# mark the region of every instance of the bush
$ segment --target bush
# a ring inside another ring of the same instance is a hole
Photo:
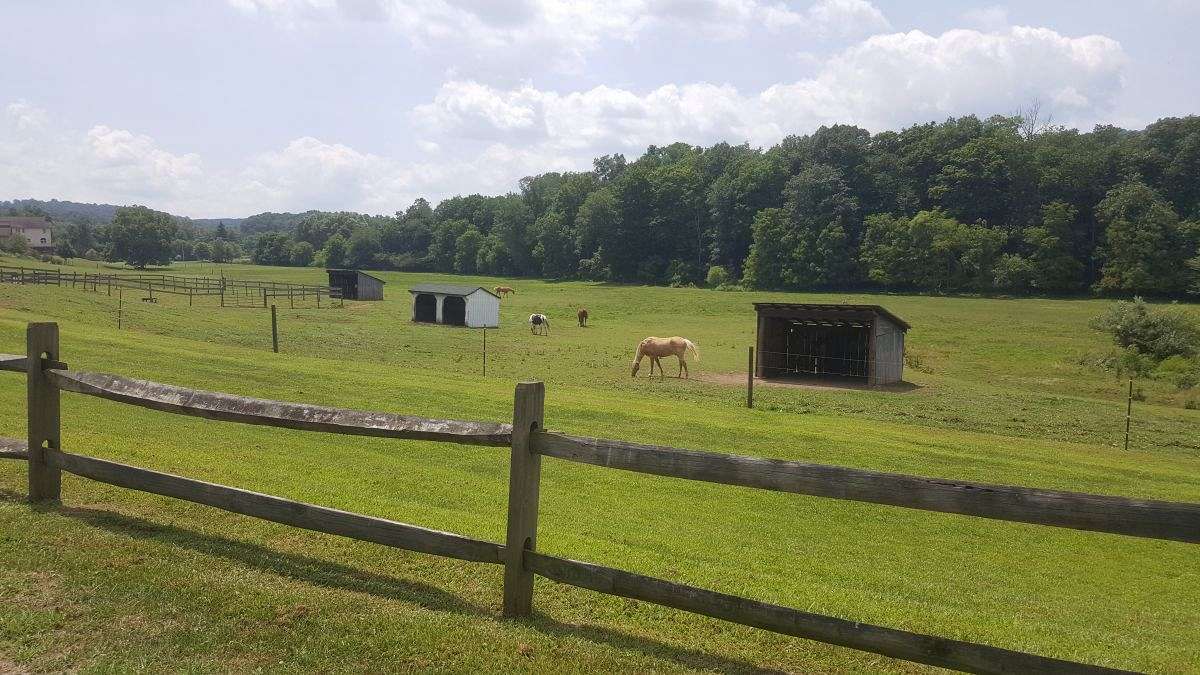
[[[23,236],[18,235],[0,238],[0,251],[7,253],[18,255],[27,255],[30,251],[28,240]]]
[[[63,257],[56,255],[52,255],[48,257],[47,262],[54,265],[63,265],[67,262]]]
[[[722,266],[714,266],[709,267],[706,277],[706,285],[711,288],[718,288],[728,285],[730,278],[728,271]]]
[[[98,261],[102,259],[102,255],[94,248],[89,248],[83,255],[84,258],[90,261]]]
[[[1190,359],[1180,356],[1173,356],[1162,361],[1154,370],[1152,374],[1154,378],[1173,382],[1178,389],[1190,389],[1200,384],[1200,359]]]
[[[1192,317],[1178,310],[1153,310],[1138,296],[1131,302],[1118,301],[1106,312],[1094,318],[1090,324],[1095,329],[1108,332],[1118,346],[1132,349],[1161,361],[1175,355],[1187,357],[1195,356],[1200,350],[1200,324]]]

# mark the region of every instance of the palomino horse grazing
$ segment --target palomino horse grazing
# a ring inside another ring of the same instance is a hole
[[[539,335],[539,330],[543,331],[540,334],[548,335],[550,326],[548,319],[544,314],[535,314],[530,315],[529,320],[528,320],[531,327],[531,333]]]
[[[696,361],[701,360],[697,346],[689,340],[678,336],[668,338],[648,337],[640,341],[632,367],[631,376],[635,376],[639,370],[643,357],[649,357],[651,361],[650,375],[653,374],[654,365],[657,364],[660,372],[660,377],[664,376],[663,367],[660,360],[661,357],[673,355],[678,358],[680,369],[679,378],[685,375],[690,378],[685,358],[686,352],[691,351]]]
[[[515,289],[505,286],[498,286],[493,289],[496,295],[503,297],[509,294],[515,294]]]
[[[582,308],[578,311],[577,316],[578,322],[580,327],[586,327],[587,321],[589,316],[587,308]]]

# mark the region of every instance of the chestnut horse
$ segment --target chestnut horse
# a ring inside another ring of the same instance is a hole
[[[505,286],[498,286],[493,289],[496,295],[503,297],[509,294],[515,294],[515,289]]]
[[[673,355],[678,358],[680,370],[678,377],[690,376],[685,359],[686,352],[690,351],[697,362],[701,359],[697,346],[689,340],[678,336],[668,338],[648,337],[640,342],[633,362],[631,376],[636,376],[643,358],[649,356],[651,363],[650,375],[653,375],[654,365],[658,365],[660,377],[664,376],[663,367],[660,360],[661,357]]]
[[[577,316],[578,322],[580,327],[586,327],[587,321],[589,316],[587,308],[583,308],[578,311]]]

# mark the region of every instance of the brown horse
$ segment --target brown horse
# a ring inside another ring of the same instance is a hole
[[[493,289],[496,295],[503,297],[509,294],[515,294],[515,289],[505,286],[498,286]]]
[[[581,308],[577,314],[578,323],[580,327],[586,327],[587,321],[589,316],[587,308]]]
[[[673,355],[678,358],[680,369],[678,377],[690,376],[685,359],[686,352],[691,351],[696,361],[701,360],[697,346],[689,340],[678,336],[668,338],[648,337],[640,342],[633,362],[631,376],[636,376],[643,358],[649,356],[651,363],[650,375],[652,376],[655,364],[659,367],[660,377],[664,376],[663,367],[660,360],[661,357]]]

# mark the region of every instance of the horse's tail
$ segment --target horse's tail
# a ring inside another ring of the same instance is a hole
[[[694,357],[695,361],[700,361],[700,354],[697,346],[691,341],[685,338],[686,350],[691,351]]]

